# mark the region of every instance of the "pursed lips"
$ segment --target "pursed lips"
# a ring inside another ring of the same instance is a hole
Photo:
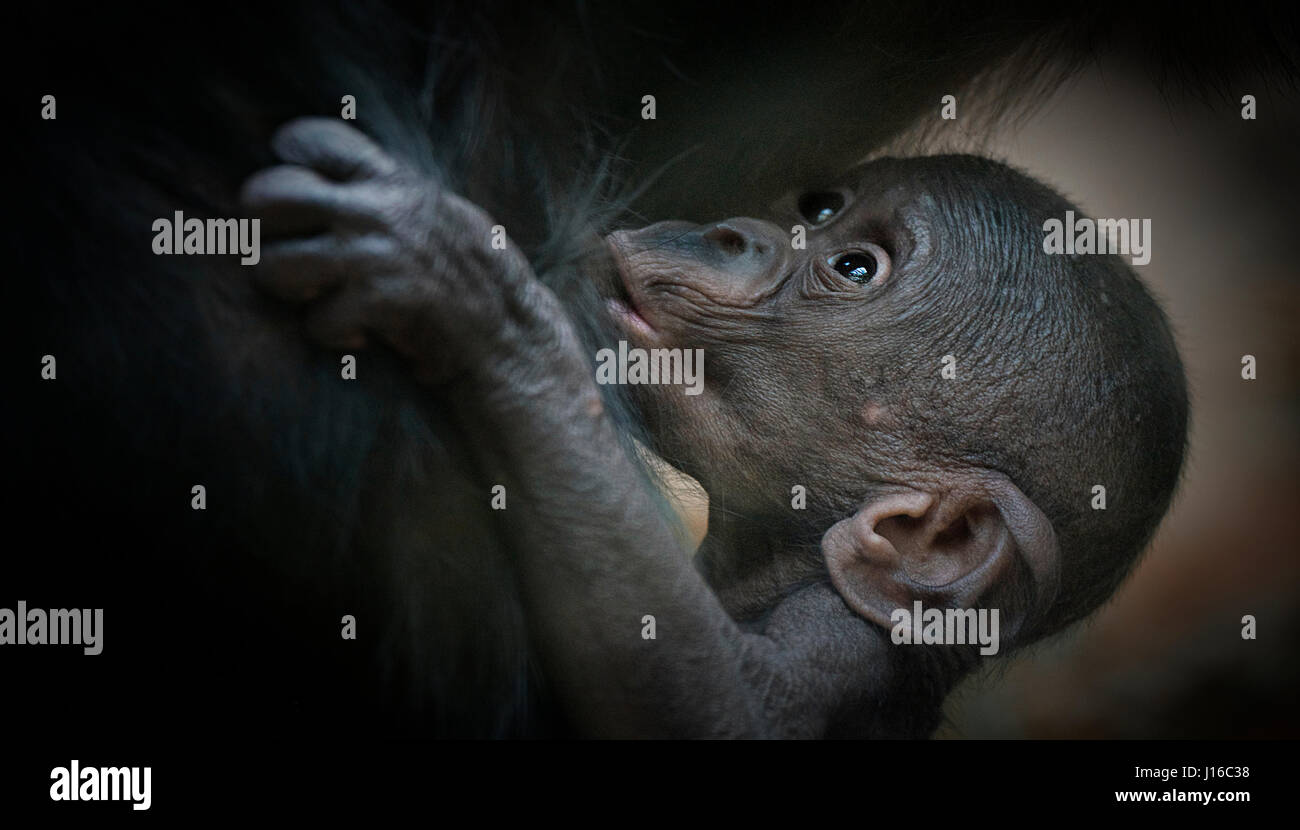
[[[644,301],[638,302],[638,294],[628,271],[626,259],[620,247],[612,238],[612,234],[605,238],[615,264],[616,279],[614,279],[616,295],[606,299],[606,306],[617,321],[626,329],[648,339],[656,339],[657,331],[641,311]]]

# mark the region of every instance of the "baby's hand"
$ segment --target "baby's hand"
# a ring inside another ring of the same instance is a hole
[[[361,132],[334,119],[303,118],[283,126],[273,138],[273,150],[286,164],[257,172],[242,186],[241,201],[247,213],[261,218],[264,246],[256,280],[263,289],[286,301],[307,304],[305,324],[308,337],[327,348],[354,349],[364,346],[368,335],[377,337],[414,362],[418,379],[437,383],[462,373],[475,371],[539,345],[572,340],[554,330],[569,324],[553,295],[537,282],[524,255],[511,243],[493,248],[493,221],[482,210],[394,159]]]

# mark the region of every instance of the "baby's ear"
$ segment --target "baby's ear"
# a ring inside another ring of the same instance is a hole
[[[1003,616],[1039,615],[1054,603],[1060,577],[1056,536],[1046,515],[1005,476],[984,470],[948,476],[944,490],[894,489],[865,503],[854,516],[840,521],[823,536],[822,548],[834,586],[849,606],[865,618],[889,629],[893,612],[920,600],[928,607],[969,609],[988,599],[1001,581],[1013,575],[1017,559],[1025,564],[1033,579],[1031,608],[1003,609]]]

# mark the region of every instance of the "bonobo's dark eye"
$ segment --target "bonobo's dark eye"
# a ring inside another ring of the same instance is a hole
[[[841,194],[833,191],[814,191],[800,196],[798,203],[798,210],[801,216],[812,225],[819,225],[829,220],[844,207],[844,199]]]
[[[831,257],[827,261],[835,271],[845,278],[857,283],[864,284],[869,283],[876,275],[878,271],[878,263],[875,257],[868,253],[855,251],[846,253],[837,254]]]

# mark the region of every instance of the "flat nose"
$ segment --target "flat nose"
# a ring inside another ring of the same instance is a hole
[[[748,254],[762,255],[769,252],[770,242],[762,232],[757,221],[744,218],[732,218],[717,223],[701,234],[702,238],[728,256],[742,256]]]

